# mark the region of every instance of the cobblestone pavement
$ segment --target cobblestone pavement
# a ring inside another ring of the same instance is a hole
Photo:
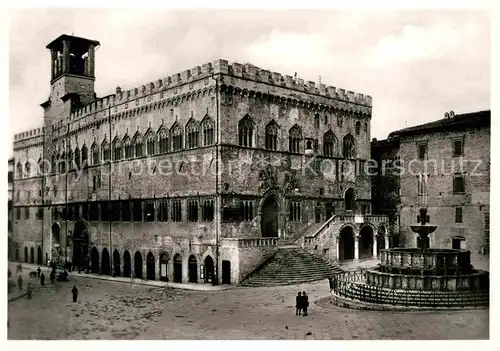
[[[8,339],[230,339],[234,340],[257,339],[401,339],[487,339],[489,335],[488,310],[449,312],[415,312],[399,313],[350,310],[336,307],[332,310],[311,306],[308,317],[295,316],[294,301],[296,293],[303,290],[307,291],[312,301],[328,295],[328,281],[296,286],[265,288],[237,288],[216,292],[189,291],[169,289],[163,291],[157,288],[78,277],[72,277],[70,282],[59,282],[54,285],[48,284],[44,287],[36,286],[32,300],[22,299],[9,303],[8,309],[10,326],[8,332]],[[74,284],[79,288],[80,295],[77,303],[73,303],[70,291]]]

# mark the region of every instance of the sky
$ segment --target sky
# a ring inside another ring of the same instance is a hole
[[[74,9],[34,9],[13,11],[10,15],[9,75],[10,145],[14,134],[43,125],[43,110],[39,105],[48,98],[50,82],[50,52],[44,47],[61,34],[70,34],[100,41],[101,45],[96,52],[96,92],[98,97],[114,93],[116,86],[129,89],[220,58],[233,62],[251,63],[261,68],[290,75],[296,73],[301,78],[373,96],[371,137],[383,139],[392,131],[442,118],[447,110],[462,113],[490,109],[490,22],[488,12],[467,10],[431,10],[369,11],[328,9],[312,10],[140,10]]]

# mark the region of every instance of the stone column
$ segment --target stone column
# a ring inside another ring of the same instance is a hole
[[[359,235],[355,235],[354,238],[354,260],[359,260]]]
[[[170,257],[170,258],[167,263],[167,277],[169,282],[173,282],[174,278],[174,272],[173,257]]]
[[[89,77],[94,77],[94,72],[95,46],[92,44],[89,45],[87,69]]]
[[[188,271],[189,267],[188,262],[189,255],[185,255],[187,256],[183,258],[182,265],[182,283],[188,283],[189,279]]]
[[[338,235],[337,234],[335,238],[336,246],[336,260],[339,261],[340,259],[340,236]]]
[[[378,249],[377,236],[375,232],[373,235],[373,257],[376,258],[378,257]]]
[[[389,249],[389,235],[385,235],[384,237],[385,249]]]
[[[62,73],[69,73],[69,54],[70,56],[69,47],[69,42],[65,40],[64,42],[63,40],[63,52],[62,63],[63,61]]]
[[[155,280],[159,281],[160,279],[160,273],[161,275],[160,266],[160,254],[158,253],[159,254],[155,256]]]
[[[57,52],[55,49],[51,49],[51,79],[54,79],[57,75]]]

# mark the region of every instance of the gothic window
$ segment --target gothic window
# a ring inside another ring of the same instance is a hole
[[[95,165],[99,164],[100,162],[99,151],[99,147],[95,143],[91,146],[92,160],[92,164]]]
[[[335,136],[333,132],[330,130],[324,134],[323,141],[323,152],[324,156],[332,157],[336,155],[336,145],[337,141]]]
[[[302,132],[301,128],[297,125],[294,125],[289,131],[289,150],[290,152],[299,153],[300,151],[300,146],[302,139]]]
[[[132,144],[130,138],[126,135],[123,140],[124,152],[125,156],[124,154],[125,159],[128,159],[133,157],[133,151]]]
[[[182,128],[177,124],[176,124],[172,127],[171,131],[172,139],[172,147],[173,151],[177,151],[182,150],[183,146],[183,135]]]
[[[80,151],[78,147],[77,146],[74,153],[74,157],[75,167],[78,169],[80,169],[81,163],[81,155]]]
[[[107,202],[100,202],[101,217],[100,215],[101,222],[102,221],[109,221],[109,204],[111,203]]]
[[[142,201],[140,200],[135,200],[132,202],[133,208],[133,221],[136,222],[142,222],[142,217],[143,219],[142,213],[143,215],[142,206]]]
[[[122,221],[130,222],[131,220],[131,205],[130,201],[122,201],[121,204],[121,213]]]
[[[158,133],[159,137],[159,152],[161,153],[165,153],[169,151],[169,138],[168,131],[165,129],[163,128],[162,127]]]
[[[198,123],[192,119],[191,119],[186,126],[187,142],[187,148],[194,148],[198,147],[199,137],[199,130]]]
[[[343,139],[343,148],[342,153],[344,158],[356,158],[356,152],[355,141],[354,137],[350,134],[347,134]]]
[[[187,202],[188,208],[187,218],[188,222],[197,222],[198,220],[198,201],[194,200]]]
[[[167,222],[168,220],[168,201],[164,200],[158,201],[157,221],[163,222]]]
[[[29,177],[31,174],[31,165],[29,161],[26,161],[25,166],[26,177]]]
[[[113,143],[113,160],[116,161],[120,160],[122,157],[122,145],[121,141],[117,138],[116,137]]]
[[[146,135],[146,140],[147,146],[146,144],[147,151],[147,155],[150,156],[155,154],[155,149],[156,135],[151,131],[149,131]]]
[[[98,207],[98,203],[96,202],[91,202],[89,207],[89,220],[92,221],[98,221],[99,219]]]
[[[84,145],[82,146],[81,155],[81,162],[84,168],[85,168],[89,165],[87,165],[88,161],[88,151],[86,145]]]
[[[17,165],[17,174],[18,178],[22,178],[23,176],[23,168],[20,162],[18,162]],[[54,159],[54,156],[53,157]]]
[[[67,157],[67,165],[68,171],[70,171],[74,169],[73,156],[73,152],[70,147]]]
[[[204,146],[206,146],[214,144],[214,123],[212,119],[208,117],[205,117],[205,118],[202,122],[203,143]]]
[[[360,134],[361,124],[358,120],[355,124],[355,134],[358,135]]]
[[[240,216],[242,221],[251,221],[253,218],[253,202],[250,200],[242,200],[240,206]]]
[[[179,200],[173,200],[172,203],[172,211],[171,216],[172,222],[181,222],[182,220],[182,210],[181,201]]]
[[[205,222],[210,222],[214,220],[214,201],[212,200],[205,200],[203,201],[202,210],[202,221]]]
[[[319,129],[320,125],[320,118],[318,114],[317,113],[314,117],[314,128]]]
[[[112,201],[111,204],[111,221],[118,222],[121,220],[120,214],[121,216],[120,209],[120,201]]]
[[[110,161],[111,155],[110,147],[109,143],[105,140],[104,140],[101,146],[102,150],[102,159],[105,163],[105,161]]]
[[[265,148],[269,150],[277,150],[278,126],[275,121],[271,121],[266,127],[265,132]]]
[[[59,159],[58,166],[59,164],[59,173],[65,173],[66,171],[66,155],[64,151]]]
[[[37,164],[38,165],[37,174],[38,175],[44,174],[44,162],[43,162],[41,157],[40,157]],[[11,172],[8,173],[11,174]]]
[[[290,221],[292,221],[296,222],[301,220],[301,209],[300,202],[290,202],[289,209],[290,213],[289,214]]]
[[[141,135],[137,133],[134,138],[135,157],[142,157],[143,155],[143,139]]]
[[[253,142],[254,123],[248,115],[244,117],[239,121],[238,130],[239,128],[239,145],[241,146],[252,147]]]

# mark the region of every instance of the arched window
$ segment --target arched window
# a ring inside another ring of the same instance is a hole
[[[203,143],[204,146],[206,146],[214,144],[214,123],[212,119],[210,117],[206,116],[202,122]]]
[[[81,162],[83,166],[83,168],[86,168],[88,165],[88,151],[86,146],[85,143],[82,147],[81,154]]]
[[[319,129],[320,125],[320,119],[319,114],[316,114],[314,117],[314,128]]]
[[[78,147],[77,146],[74,153],[74,157],[75,167],[78,169],[80,169],[81,163],[81,156],[80,151]]]
[[[59,158],[58,156],[59,172],[61,173],[65,173],[66,171],[66,153],[63,151],[62,155]]]
[[[147,155],[150,156],[155,154],[155,147],[156,137],[155,133],[150,130],[150,131],[147,132],[146,137],[146,147]]]
[[[277,144],[278,130],[279,128],[276,122],[273,120],[266,126],[265,133],[265,148],[269,150],[277,150]]]
[[[182,128],[177,124],[176,124],[172,127],[171,131],[172,139],[172,147],[173,151],[175,151],[182,150],[183,146],[183,135]]]
[[[37,170],[37,175],[41,175],[44,174],[44,162],[43,162],[41,157],[40,157],[37,164],[38,165]]]
[[[92,164],[94,165],[98,165],[100,162],[100,154],[98,145],[95,143],[93,143],[91,147],[92,160]]]
[[[241,146],[252,147],[253,141],[254,122],[251,119],[248,115],[244,117],[239,121],[239,145]]]
[[[289,151],[292,152],[299,153],[300,151],[300,146],[302,139],[302,130],[298,125],[294,125],[289,131]]]
[[[159,139],[159,152],[161,153],[165,153],[169,151],[169,135],[168,131],[164,128],[161,128],[158,133]]]
[[[134,138],[134,141],[135,157],[142,157],[143,155],[143,140],[142,136],[138,133],[137,132]]]
[[[336,145],[337,141],[335,136],[331,130],[330,130],[325,133],[325,134],[323,138],[323,152],[324,156],[327,156],[332,157],[336,155]]]
[[[327,125],[328,123],[328,117],[326,114],[324,117],[324,124]]]
[[[360,134],[361,123],[358,120],[355,125],[355,134],[358,135]]]
[[[105,139],[101,145],[102,153],[102,159],[104,162],[109,161],[110,161],[111,157],[110,146],[106,139]]]
[[[26,161],[25,166],[26,177],[30,177],[31,173],[31,165],[29,161]]]
[[[354,137],[350,134],[347,134],[343,139],[343,147],[342,154],[344,158],[356,158],[356,152],[355,141]]]
[[[122,145],[121,140],[116,137],[115,138],[113,142],[113,160],[116,161],[120,160],[122,157]]]
[[[187,124],[186,126],[187,142],[187,148],[194,148],[198,147],[199,137],[199,128],[198,124],[195,120],[191,119]]]
[[[56,173],[57,171],[57,159],[55,153],[53,153],[51,157],[51,173]]]
[[[132,155],[132,144],[130,138],[126,135],[123,140],[124,152],[125,155],[124,155],[126,159],[134,157]]]
[[[67,167],[68,171],[70,171],[74,169],[73,150],[72,152],[71,147],[69,147],[69,150],[66,158],[67,162]]]
[[[23,176],[23,167],[21,163],[19,162],[18,161],[16,168],[17,166],[17,174],[18,178],[22,178]]]

